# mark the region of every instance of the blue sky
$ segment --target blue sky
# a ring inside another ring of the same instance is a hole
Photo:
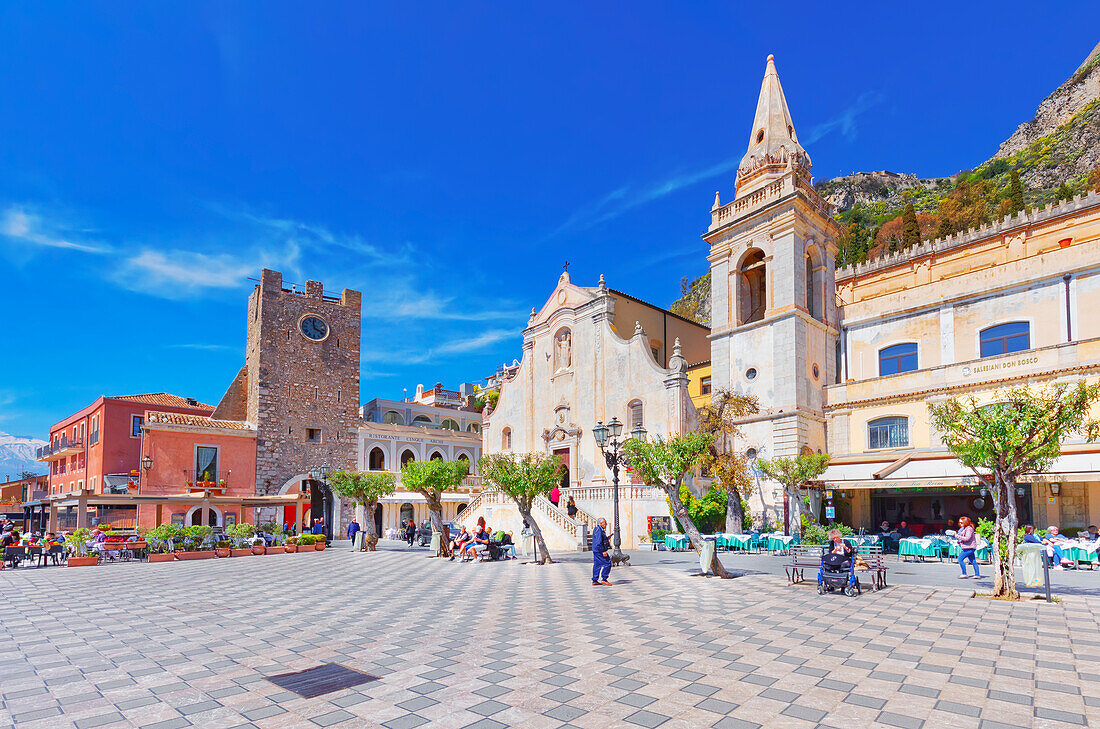
[[[919,11],[787,3],[777,18],[768,3],[463,3],[107,2],[0,5],[0,258],[5,272],[6,354],[0,361],[0,431],[44,437],[50,424],[101,395],[165,390],[215,403],[243,360],[246,297],[261,266],[278,268],[288,281],[322,280],[328,289],[355,288],[364,291],[362,397],[401,397],[403,387],[482,380],[498,364],[518,356],[527,312],[545,302],[567,258],[574,281],[591,286],[603,272],[609,285],[665,307],[678,296],[680,277],[705,271],[704,232],[715,189],[730,198],[736,164],[745,149],[766,55],[773,52],[796,125],[821,178],[869,168],[944,175],[983,161],[1083,59],[1099,38],[1100,8],[1094,3],[1023,4],[921,3]]]

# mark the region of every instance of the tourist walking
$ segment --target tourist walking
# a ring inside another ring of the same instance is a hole
[[[554,506],[559,506],[561,492],[558,486],[554,486],[549,493],[549,499]]]
[[[958,562],[962,571],[961,579],[967,579],[966,561],[969,560],[973,568],[973,579],[980,578],[979,570],[976,558],[976,550],[978,546],[978,538],[972,522],[968,517],[964,516],[959,518],[959,528],[956,533],[959,550]]]
[[[600,518],[597,525],[592,534],[593,566],[592,585],[612,585],[608,579],[611,568],[611,562],[609,551],[611,547],[610,540],[607,535],[607,524],[606,519]]]
[[[348,539],[352,542],[353,550],[356,535],[361,529],[360,525],[354,517],[353,520],[349,523],[346,534]]]
[[[567,503],[567,513],[570,518],[576,518],[578,512],[578,508],[575,503],[574,498],[570,496]]]
[[[406,525],[405,536],[406,541],[409,546],[413,545],[416,535],[416,525],[414,519],[409,519]]]

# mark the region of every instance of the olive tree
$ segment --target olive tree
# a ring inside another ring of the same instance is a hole
[[[997,394],[992,404],[982,404],[974,397],[952,398],[940,404],[929,404],[931,420],[942,435],[943,442],[961,463],[972,470],[990,491],[996,514],[992,549],[994,578],[994,597],[1019,599],[1013,563],[1016,555],[1018,519],[1015,496],[1016,481],[1021,475],[1046,472],[1060,453],[1062,440],[1075,434],[1090,442],[1097,439],[1100,423],[1089,416],[1090,407],[1100,399],[1100,384],[1089,385],[1081,381],[1075,385],[1059,383],[1043,389],[1015,388]]]
[[[779,457],[772,459],[758,459],[756,463],[762,473],[767,477],[781,484],[785,492],[791,510],[789,516],[789,528],[792,533],[799,533],[801,529],[801,515],[803,511],[803,499],[806,495],[806,490],[826,469],[831,458],[829,454],[804,453],[793,458],[787,457]],[[813,517],[816,522],[817,515],[815,513]]]
[[[538,497],[547,495],[561,481],[562,463],[561,456],[532,453],[520,455],[509,453],[496,453],[481,457],[480,464],[482,476],[498,488],[515,503],[522,518],[529,524],[535,540],[540,564],[553,563],[539,526],[532,513],[533,506]]]
[[[442,495],[447,491],[456,489],[469,473],[469,462],[463,459],[448,461],[438,458],[425,461],[409,461],[401,466],[401,483],[407,489],[421,494],[426,499],[433,531],[441,534],[440,547],[437,556],[449,556],[448,534],[444,530],[442,515]]]
[[[735,444],[740,435],[740,422],[744,417],[759,412],[757,398],[725,390],[718,390],[712,393],[710,404],[703,406],[698,413],[700,431],[712,434],[715,438],[704,464],[717,478],[727,496],[726,508],[725,531],[735,533],[742,532],[744,520],[742,500],[750,495],[753,483],[744,454],[738,451]]]
[[[366,551],[374,551],[379,537],[376,530],[374,515],[380,499],[393,493],[396,489],[396,473],[385,471],[338,470],[329,475],[329,483],[337,494],[363,506],[365,511],[364,524],[361,525],[364,533],[364,547]]]
[[[693,546],[698,550],[702,550],[704,541],[680,495],[680,490],[685,476],[702,465],[706,460],[714,440],[714,434],[695,431],[666,439],[659,437],[652,441],[627,440],[622,449],[634,471],[646,485],[663,488],[669,501],[673,514],[683,527]],[[711,572],[723,578],[734,578],[721,563],[715,550],[711,565]]]

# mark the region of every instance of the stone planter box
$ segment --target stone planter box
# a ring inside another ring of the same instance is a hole
[[[294,544],[287,544],[284,548],[286,553],[296,553],[299,549],[298,545]]]
[[[205,550],[207,551],[183,552],[177,552],[176,555],[177,559],[186,560],[211,559],[215,557],[215,550]]]
[[[176,557],[175,553],[152,553],[148,555],[148,561],[152,563],[175,561]]]
[[[90,556],[81,557],[75,556],[70,556],[67,561],[67,566],[72,567],[93,566],[97,564],[99,559],[99,555],[92,555]]]
[[[273,546],[266,548],[266,554],[281,554],[285,553],[285,546]]]
[[[255,545],[251,547],[251,553],[254,555],[261,555],[265,554],[266,548],[263,546],[257,546]]]
[[[314,545],[313,546],[315,551],[324,551],[327,546],[324,542],[320,542]]]
[[[233,557],[251,556],[252,552],[251,548],[235,548],[230,550],[230,556]]]
[[[217,558],[227,558],[231,556],[231,548],[216,548],[215,551]]]
[[[297,545],[298,552],[310,552],[315,551],[315,547],[318,545]]]

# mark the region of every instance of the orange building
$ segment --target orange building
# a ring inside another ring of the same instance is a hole
[[[48,476],[47,496],[86,492],[93,494],[120,494],[136,491],[146,411],[152,408],[165,412],[206,416],[213,412],[213,406],[165,392],[123,396],[102,396],[88,406],[51,427],[49,443],[37,450],[38,460],[47,464]],[[104,521],[121,526],[132,526],[136,517],[133,508],[125,509],[98,507],[92,521]]]

